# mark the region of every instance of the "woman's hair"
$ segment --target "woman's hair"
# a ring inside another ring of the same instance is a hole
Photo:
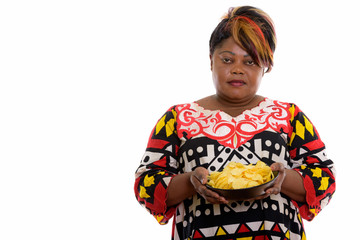
[[[252,57],[256,64],[263,67],[268,67],[266,72],[270,71],[273,65],[273,55],[276,45],[276,36],[273,22],[267,14],[261,10],[257,8],[249,6],[242,6],[244,7],[231,8],[214,30],[211,36],[209,44],[210,46],[210,55],[213,55],[215,48],[219,46],[222,42],[224,40],[230,37],[233,37],[236,43],[242,48]]]

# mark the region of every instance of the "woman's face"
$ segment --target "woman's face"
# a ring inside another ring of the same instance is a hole
[[[210,56],[211,60],[211,67],[214,83],[216,90],[217,96],[224,100],[234,103],[238,103],[250,101],[255,96],[260,84],[264,72],[263,68],[255,64],[255,63],[250,55],[236,43],[232,37],[224,40],[215,50],[212,56]]]

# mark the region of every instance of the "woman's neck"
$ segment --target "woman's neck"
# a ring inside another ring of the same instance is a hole
[[[264,97],[257,95],[254,96],[247,99],[238,99],[240,100],[232,99],[228,99],[224,98],[217,94],[216,94],[212,96],[221,108],[228,109],[251,108],[259,104],[264,98]]]
[[[219,96],[215,94],[202,99],[196,102],[205,109],[212,110],[220,110],[234,117],[239,116],[243,111],[251,109],[259,105],[260,102],[264,100],[264,97],[257,95],[249,99],[239,100],[240,101],[230,100],[230,101]]]

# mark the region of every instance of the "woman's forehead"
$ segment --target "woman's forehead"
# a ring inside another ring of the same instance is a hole
[[[245,49],[244,49],[238,44],[235,41],[231,36],[230,38],[223,40],[223,41],[215,50],[216,53],[219,54],[228,53],[232,55],[239,55],[246,56],[250,56]]]

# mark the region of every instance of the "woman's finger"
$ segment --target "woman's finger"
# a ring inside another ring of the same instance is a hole
[[[208,170],[202,167],[199,167],[195,169],[193,175],[194,173],[194,176],[198,179],[201,184],[206,184],[207,182],[207,178],[209,174]]]
[[[283,172],[285,171],[285,168],[283,164],[278,162],[274,163],[270,166],[270,167],[272,171],[276,171]]]
[[[196,174],[196,172],[192,175],[190,179],[196,191],[207,201],[214,204],[224,203],[228,203],[228,202],[225,198],[221,196],[217,193],[207,188],[205,185],[207,181],[207,174],[206,174],[205,183],[203,180],[204,176],[204,173],[207,173],[207,170],[205,172],[201,170],[199,170],[200,174]],[[204,184],[203,183],[201,182],[204,182]]]
[[[274,171],[278,171],[278,176],[276,180],[275,181],[273,186],[267,189],[266,188],[266,193],[270,195],[271,194],[279,194],[281,190],[281,187],[286,175],[285,168],[283,164],[281,163],[275,163],[270,166],[273,172]]]

